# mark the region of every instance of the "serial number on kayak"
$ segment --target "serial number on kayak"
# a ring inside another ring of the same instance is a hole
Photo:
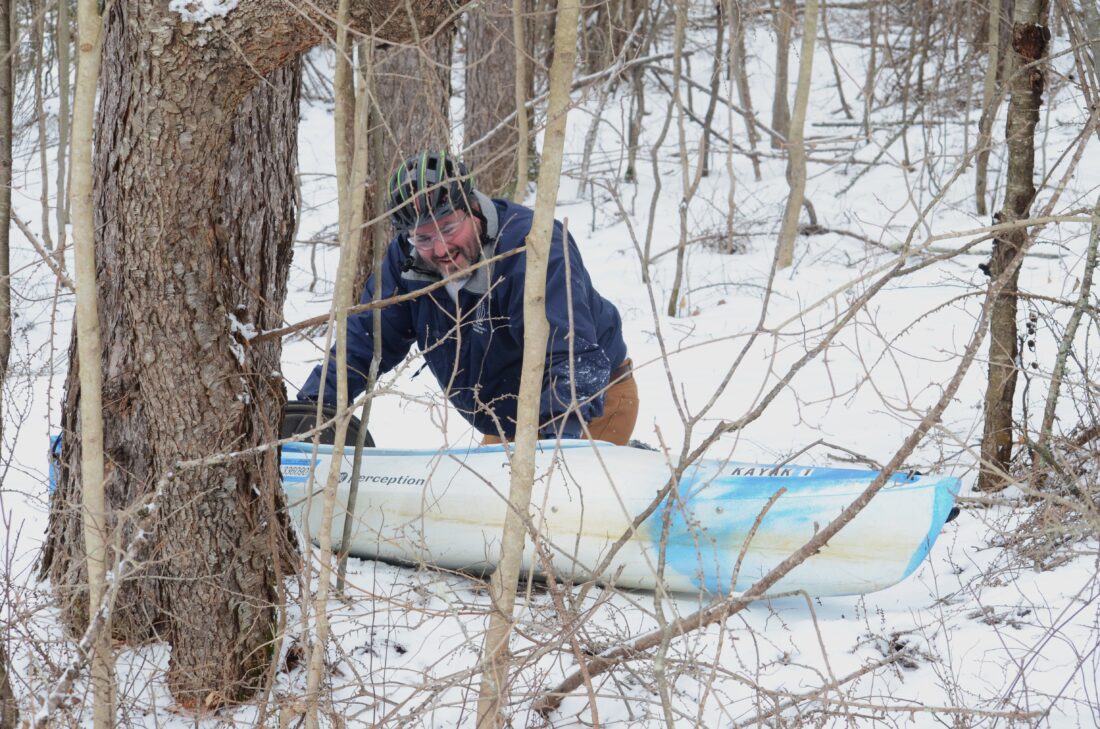
[[[809,477],[813,475],[816,469],[812,468],[763,467],[756,466],[754,467],[735,467],[726,475],[731,476],[754,477]]]

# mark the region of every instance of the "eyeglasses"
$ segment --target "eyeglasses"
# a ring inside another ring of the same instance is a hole
[[[408,240],[411,245],[418,249],[424,250],[431,249],[435,244],[437,240],[447,240],[460,230],[465,223],[468,216],[464,213],[460,214],[456,211],[455,215],[458,216],[444,224],[437,227],[437,232],[434,234],[408,234]]]

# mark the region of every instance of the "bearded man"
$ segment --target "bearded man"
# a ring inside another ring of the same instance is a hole
[[[382,264],[381,299],[414,292],[445,280],[444,285],[413,298],[389,305],[381,310],[381,373],[394,369],[406,356],[415,342],[451,405],[482,435],[483,445],[514,439],[523,350],[525,253],[519,253],[476,268],[470,267],[524,246],[533,220],[533,210],[503,199],[492,199],[476,190],[464,164],[444,152],[423,152],[404,161],[392,174],[387,187],[388,209],[395,233]],[[564,241],[562,223],[554,221],[546,284],[546,314],[550,328],[540,408],[540,438],[591,438],[620,445],[628,444],[637,418],[639,402],[618,310],[595,289],[572,236]],[[367,311],[348,318],[347,353],[349,401],[364,390],[374,348],[373,312]],[[329,406],[337,403],[335,348],[329,360],[323,399]],[[321,364],[306,381],[297,399],[316,402],[320,398]],[[374,300],[373,276],[361,296],[363,304]]]

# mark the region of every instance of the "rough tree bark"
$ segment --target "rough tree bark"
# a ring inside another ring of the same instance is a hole
[[[994,222],[1009,223],[1028,218],[1036,192],[1034,183],[1035,161],[1034,134],[1038,120],[1045,80],[1044,68],[1047,45],[1050,35],[1047,25],[1048,7],[1046,0],[1017,0],[1014,9],[1010,44],[1008,81],[1010,96],[1006,126],[1008,157],[1005,200]],[[1006,477],[1013,450],[1012,413],[1018,369],[1017,297],[1021,247],[1027,236],[1026,228],[1021,226],[995,239],[989,267],[990,280],[995,280],[1006,271],[1014,269],[1007,284],[996,298],[991,315],[988,379],[985,397],[985,419],[981,450],[981,468],[976,488],[982,491],[1002,490],[1007,484]]]
[[[466,92],[464,146],[468,147],[494,129],[504,117],[516,109],[516,54],[512,13],[512,0],[489,0],[468,16],[466,55]],[[492,196],[511,197],[516,187],[517,157],[519,147],[518,116],[495,132],[489,139],[464,155],[464,160],[474,175],[479,189]]]
[[[369,222],[384,214],[373,190],[379,184],[384,185],[390,173],[402,159],[425,149],[449,149],[450,130],[449,103],[451,93],[450,70],[454,36],[453,29],[447,28],[411,47],[396,46],[375,52],[373,65],[377,104],[372,113],[372,125],[382,124],[383,152],[381,157],[372,156],[369,165],[364,220]],[[359,251],[359,260],[352,293],[356,303],[372,270],[374,239],[366,229]],[[383,222],[381,239],[389,241],[391,228]],[[369,134],[378,133],[373,127]]]
[[[335,0],[315,1],[292,13],[275,0],[244,3],[201,28],[154,0],[110,3],[96,147],[97,280],[104,337],[103,359],[107,500],[115,516],[145,497],[163,474],[174,476],[156,500],[161,514],[145,573],[127,585],[113,616],[113,636],[132,642],[163,638],[172,644],[168,683],[180,705],[210,707],[247,696],[263,675],[276,623],[273,604],[286,535],[275,509],[280,495],[275,453],[253,455],[221,465],[174,472],[179,461],[257,445],[275,438],[282,391],[277,340],[249,347],[250,332],[273,326],[281,317],[294,216],[292,176],[295,144],[297,56],[332,33]],[[62,421],[64,437],[43,565],[61,599],[67,627],[78,633],[89,617],[79,512],[80,392],[71,360]],[[451,3],[429,0],[417,3],[415,20],[400,0],[352,3],[352,27],[398,41],[430,31],[453,12]]]

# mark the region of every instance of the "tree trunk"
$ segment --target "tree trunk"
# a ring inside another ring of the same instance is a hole
[[[989,4],[987,58],[987,64],[984,78],[982,108],[979,124],[978,150],[976,158],[975,185],[975,194],[976,212],[980,215],[987,215],[986,199],[987,195],[988,162],[990,153],[992,124],[1000,103],[995,103],[997,91],[996,81],[1000,55],[1001,0],[990,0]]]
[[[450,131],[449,103],[451,94],[450,71],[454,32],[447,28],[429,39],[422,40],[418,47],[397,47],[376,51],[374,58],[374,86],[377,90],[377,106],[374,111],[380,111],[384,140],[384,154],[380,159],[372,157],[369,167],[369,179],[364,221],[379,220],[373,225],[383,227],[385,241],[391,237],[389,223],[379,219],[384,213],[371,190],[375,185],[384,185],[390,173],[401,160],[426,149],[449,149]],[[365,229],[359,252],[359,259],[352,295],[357,303],[372,268],[373,248],[370,231]]]
[[[795,240],[798,233],[798,220],[803,204],[806,181],[806,154],[804,144],[804,128],[809,98],[816,35],[818,0],[805,0],[803,39],[794,111],[788,132],[788,163],[787,174],[790,190],[784,213],[777,245],[777,269],[784,269],[792,266]]]
[[[277,340],[249,346],[251,331],[271,328],[281,319],[295,213],[293,178],[296,151],[298,52],[321,42],[330,33],[334,2],[314,2],[302,13],[287,13],[282,2],[245,2],[200,30],[158,1],[110,3],[96,143],[97,278],[102,330],[107,501],[117,527],[126,535],[123,510],[152,497],[160,514],[144,573],[127,584],[113,613],[112,635],[132,643],[161,637],[172,644],[168,683],[179,705],[206,708],[247,696],[263,677],[275,627],[275,599],[283,560],[288,554],[276,452],[255,454],[219,464],[180,469],[178,462],[252,447],[276,439],[284,386],[277,375],[282,345]],[[78,633],[89,617],[79,512],[80,389],[72,356],[62,419],[64,438],[43,566],[60,598],[67,627]],[[413,19],[395,2],[355,2],[351,25],[360,30],[373,28],[397,41],[432,28],[451,10],[440,2],[421,2]]]
[[[516,60],[511,0],[489,0],[468,16],[466,55],[466,91],[464,145],[468,147],[494,129],[502,119],[516,109]],[[515,190],[519,137],[517,119],[498,130],[487,140],[463,155],[464,160],[475,177],[479,189],[492,196],[510,197]]]
[[[450,29],[422,42],[420,48],[395,48],[376,54],[375,67],[379,101],[386,121],[385,159],[380,161],[383,180],[402,159],[425,149],[450,147],[450,126],[449,105],[451,90],[449,73],[450,69],[454,34]]]
[[[12,336],[10,269],[10,232],[12,165],[14,78],[11,49],[11,29],[16,23],[14,11],[15,0],[0,0],[0,438],[3,434],[4,410],[2,399],[3,389],[9,364]]]
[[[529,93],[531,76],[528,71],[530,65],[527,61],[526,7],[528,3],[524,0],[512,0],[513,25],[513,38],[515,62],[514,87],[517,138],[515,184],[512,195],[516,202],[522,203],[526,197],[529,165],[528,146],[530,142],[530,119],[526,104]]]
[[[759,136],[756,126],[747,71],[747,56],[745,44],[745,28],[744,9],[741,4],[731,0],[730,5],[729,22],[734,25],[730,44],[731,72],[736,80],[739,100],[744,111],[743,117],[749,142],[750,154],[755,180],[761,181],[760,159],[757,150]]]
[[[549,327],[545,311],[545,288],[556,204],[560,180],[567,116],[570,103],[569,91],[575,65],[579,0],[559,0],[555,39],[555,61],[551,69],[544,152],[537,187],[537,200],[530,232],[526,241],[523,311],[524,319],[524,344],[520,389],[518,395],[516,436],[512,458],[508,508],[500,544],[500,559],[490,581],[491,609],[482,652],[482,677],[477,708],[477,729],[494,729],[505,725],[503,710],[507,702],[510,656],[509,644],[517,586],[526,538],[532,488],[535,476],[535,458],[539,424],[539,403],[542,387]],[[563,245],[568,253],[567,230],[563,234]]]
[[[84,550],[89,622],[101,616],[106,627],[96,633],[89,647],[94,729],[110,729],[115,723],[115,692],[114,659],[110,638],[110,614],[105,600],[111,543],[105,485],[103,379],[100,362],[103,349],[96,276],[96,230],[93,200],[93,143],[96,94],[100,73],[104,34],[103,20],[95,0],[78,0],[78,55],[72,152],[73,166],[73,183],[70,188],[73,213],[75,303],[74,327],[76,356],[68,381],[82,393],[77,412],[81,428],[80,478],[81,486],[79,507]]]
[[[1096,95],[1100,95],[1100,10],[1092,0],[1081,0],[1080,4],[1081,8],[1082,21],[1089,40],[1089,53],[1092,63],[1094,87],[1094,104]]]
[[[772,111],[771,128],[785,139],[787,138],[790,119],[789,103],[787,98],[789,73],[789,48],[791,41],[793,19],[797,9],[794,0],[781,0],[780,5],[776,12],[777,38],[777,47],[775,80]],[[784,141],[773,135],[771,145],[775,149],[781,149]]]
[[[0,0],[0,442],[3,442],[5,410],[3,400],[4,386],[9,366],[12,334],[10,271],[10,235],[13,125],[14,73],[11,46],[12,31],[17,22],[14,11],[15,0]],[[9,661],[4,638],[0,636],[0,729],[15,729],[19,723],[19,713],[8,672]]]
[[[57,246],[59,251],[64,251],[65,226],[68,221],[67,176],[65,156],[69,141],[70,57],[71,35],[69,11],[69,2],[57,2],[57,20],[56,43],[59,104],[58,109],[58,133],[56,175],[56,204]]]
[[[1034,182],[1034,132],[1038,121],[1044,83],[1044,59],[1050,34],[1046,25],[1048,10],[1046,0],[1016,0],[1014,11],[1009,60],[1011,71],[1006,77],[1010,86],[1010,98],[1006,127],[1008,158],[1005,199],[995,222],[1010,223],[1027,218],[1036,193]],[[981,451],[981,469],[976,487],[983,492],[1004,489],[1013,446],[1012,414],[1017,374],[1018,337],[1017,332],[1017,283],[1020,260],[1019,252],[1028,232],[1022,226],[995,239],[989,270],[992,282],[1008,269],[1016,270],[993,304],[990,325],[989,371],[985,402],[985,420]]]
[[[15,729],[19,724],[19,716],[18,707],[12,690],[8,673],[8,658],[4,644],[0,641],[0,729]]]

